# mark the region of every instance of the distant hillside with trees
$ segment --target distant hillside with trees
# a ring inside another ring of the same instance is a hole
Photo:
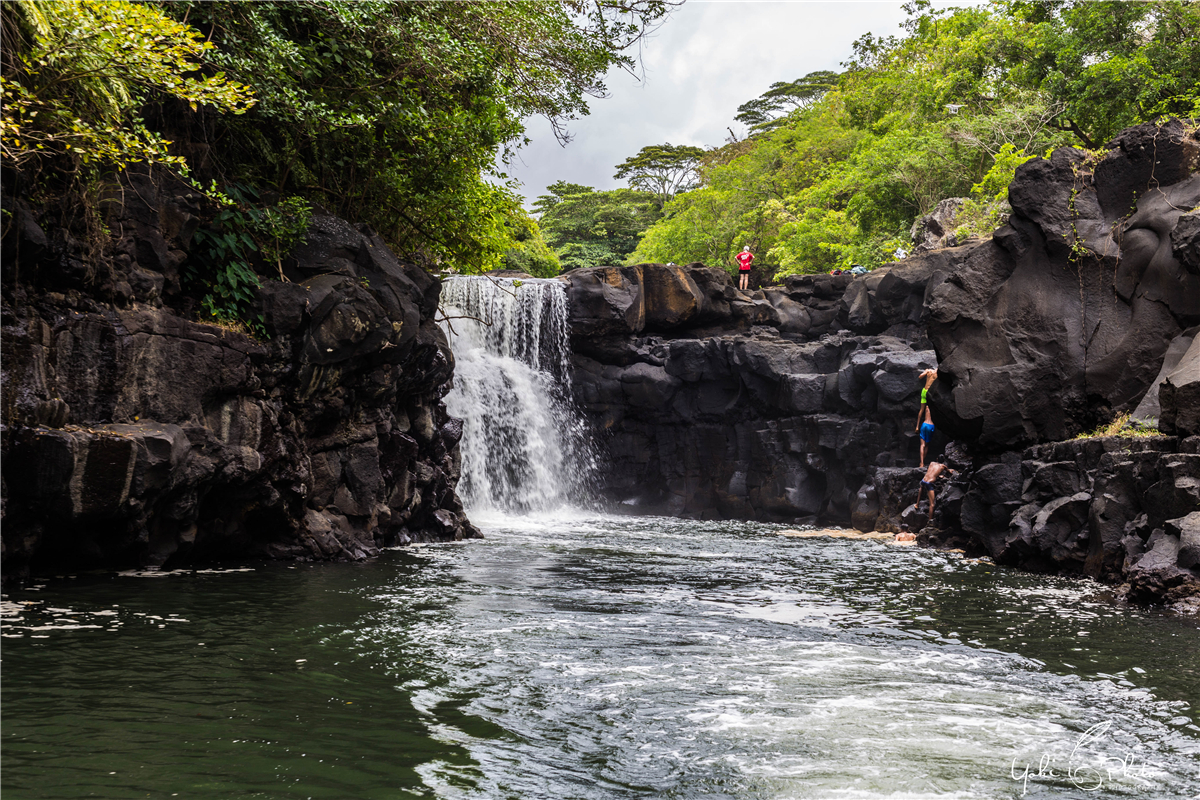
[[[1004,1],[973,8],[937,10],[924,0],[908,3],[909,18],[901,37],[860,37],[842,73],[814,73],[792,82],[781,81],[739,109],[737,120],[749,126],[749,137],[707,151],[698,167],[699,185],[665,203],[662,218],[647,229],[627,263],[699,261],[732,269],[731,256],[747,244],[760,256],[755,266],[782,274],[821,272],[858,263],[871,267],[890,261],[899,247],[910,247],[909,231],[913,221],[950,196],[968,198],[957,219],[959,237],[990,234],[1007,212],[1007,186],[1018,164],[1060,145],[1096,150],[1124,127],[1165,117],[1200,118],[1200,3],[1156,0],[1150,2]]]

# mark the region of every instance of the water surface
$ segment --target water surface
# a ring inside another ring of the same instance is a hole
[[[1116,604],[1097,583],[1017,573],[959,556],[872,541],[786,538],[772,525],[640,517],[480,518],[486,541],[395,550],[368,564],[251,566],[252,571],[61,578],[6,596],[3,659],[2,789],[5,798],[157,797],[370,798],[434,797],[493,798],[1194,798],[1200,795],[1200,636],[1196,621]]]

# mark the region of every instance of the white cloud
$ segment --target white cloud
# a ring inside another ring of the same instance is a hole
[[[739,105],[762,94],[774,81],[791,80],[817,70],[837,70],[852,53],[852,43],[864,34],[897,35],[906,16],[899,2],[807,2],[803,0],[689,0],[641,46],[644,82],[619,70],[607,75],[610,97],[591,101],[592,114],[567,126],[574,138],[565,148],[558,144],[547,121],[538,118],[527,121],[527,132],[533,143],[522,149],[508,172],[522,182],[527,204],[558,179],[608,189],[624,185],[612,177],[616,166],[644,146],[666,142],[704,146],[722,145],[728,135],[727,125],[742,137],[745,129],[733,120]]]

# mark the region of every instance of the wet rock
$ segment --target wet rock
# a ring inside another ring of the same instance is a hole
[[[56,291],[61,271],[34,273],[13,293],[5,286],[3,313],[4,499],[3,566],[6,579],[44,570],[155,565],[171,567],[234,558],[358,559],[373,556],[384,543],[477,536],[454,493],[461,426],[439,402],[454,365],[444,336],[434,321],[440,284],[415,266],[400,264],[375,233],[320,214],[307,242],[293,253],[286,268],[306,284],[267,280],[259,294],[268,341],[189,320],[170,286],[196,226],[198,209],[184,191],[166,190],[162,178],[134,173],[138,190],[106,203],[110,226],[132,231],[114,263],[135,303],[120,308],[73,291]],[[69,262],[76,246],[65,234],[47,243],[42,258]],[[454,516],[452,527],[430,523],[441,509]]]

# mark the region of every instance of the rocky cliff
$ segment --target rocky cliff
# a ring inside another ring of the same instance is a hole
[[[721,270],[651,264],[568,273],[576,395],[609,455],[602,489],[610,498],[640,509],[693,516],[829,522],[877,530],[922,529],[922,542],[962,547],[1031,569],[1080,573],[1127,585],[1132,596],[1177,598],[1200,593],[1200,426],[1198,422],[1200,294],[1200,143],[1194,130],[1176,122],[1125,131],[1101,158],[1066,148],[1020,167],[1010,190],[1011,221],[989,238],[925,252],[862,276],[791,276],[780,286],[742,294]],[[940,378],[928,394],[937,431],[932,453],[960,468],[959,476],[943,490],[933,521],[908,509],[917,497],[919,370],[937,365]],[[1127,411],[1166,436],[1068,440]]]
[[[320,212],[285,266],[291,280],[266,282],[259,293],[267,338],[196,322],[181,282],[199,222],[198,199],[183,186],[145,172],[127,175],[105,203],[104,222],[120,238],[100,260],[57,219],[8,197],[3,252],[3,561],[5,576],[79,567],[183,566],[212,560],[258,556],[316,559],[358,559],[400,542],[477,536],[456,496],[460,423],[448,417],[440,401],[452,376],[453,357],[434,319],[441,285],[421,269],[398,262],[376,234]]]

